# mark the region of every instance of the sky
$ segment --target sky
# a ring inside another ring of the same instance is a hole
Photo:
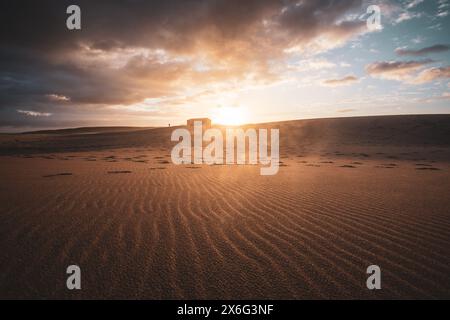
[[[361,0],[279,0],[180,0],[158,1],[130,0],[67,1],[63,0],[41,1],[3,0],[0,5],[0,132],[10,132],[88,126],[162,126],[184,124],[189,117],[211,117],[215,123],[231,124],[252,123],[312,118],[377,115],[450,113],[450,0],[373,1]],[[81,8],[81,30],[69,30],[66,26],[66,8],[74,3]],[[380,28],[371,28],[367,23],[367,8],[374,4],[380,8]]]

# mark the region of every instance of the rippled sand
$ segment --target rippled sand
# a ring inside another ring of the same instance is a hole
[[[435,145],[400,147],[372,144],[363,148],[342,144],[334,144],[313,152],[300,142],[282,145],[282,166],[276,176],[259,176],[259,166],[240,165],[174,165],[170,163],[170,147],[161,147],[105,148],[88,150],[4,155],[0,157],[0,253],[0,298],[125,298],[168,299],[187,298],[225,299],[278,298],[295,299],[314,298],[450,298],[450,165],[447,146]],[[82,291],[70,292],[65,287],[66,267],[71,264],[80,265],[82,273]],[[366,288],[366,268],[372,264],[380,265],[382,273],[382,290],[370,291]],[[95,135],[71,140],[84,139],[95,144]]]

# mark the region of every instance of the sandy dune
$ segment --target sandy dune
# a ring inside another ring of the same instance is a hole
[[[299,299],[322,298],[450,298],[450,115],[351,118],[293,121],[263,125],[280,129],[281,168],[276,176],[261,176],[257,165],[173,165],[170,160],[170,128],[115,130],[91,133],[72,131],[0,136],[0,202],[0,298],[145,298],[149,299],[204,298],[210,299],[271,298]],[[80,265],[82,272],[82,291],[67,291],[65,268],[71,264]],[[380,265],[382,272],[382,290],[370,291],[366,288],[366,267],[372,264]]]

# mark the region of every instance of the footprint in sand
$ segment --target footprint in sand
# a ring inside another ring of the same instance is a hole
[[[59,176],[70,176],[73,174],[68,172],[62,172],[64,173],[60,173],[45,175],[41,177],[47,178]]]
[[[420,168],[416,168],[416,170],[440,170],[439,168],[431,167],[418,167]]]
[[[381,164],[383,165],[378,165],[374,167],[377,168],[385,168],[392,169],[390,168],[395,168],[398,166],[395,164]]]
[[[346,168],[357,168],[355,166],[351,165],[342,165],[339,167]]]
[[[364,153],[360,153],[359,155],[363,157],[370,157],[368,154]]]
[[[117,174],[126,173],[130,173],[133,171],[125,170],[118,170],[114,171],[108,171],[108,174]]]

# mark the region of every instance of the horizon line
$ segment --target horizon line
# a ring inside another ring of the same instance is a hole
[[[368,115],[342,116],[328,117],[300,118],[281,120],[273,121],[255,122],[251,122],[245,123],[238,125],[228,125],[217,123],[212,123],[217,126],[228,127],[243,127],[251,125],[262,124],[271,124],[278,123],[295,121],[314,120],[327,120],[349,118],[358,118],[381,117],[415,116],[450,116],[450,112],[448,113],[416,113],[394,114]],[[27,134],[40,133],[52,131],[72,130],[89,129],[105,129],[109,128],[114,129],[120,128],[139,129],[150,129],[173,128],[179,127],[186,126],[185,124],[176,124],[178,125],[164,126],[135,126],[131,125],[93,126],[65,127],[55,128],[41,129],[26,131],[8,132],[0,131],[0,134],[10,135],[19,134]],[[186,122],[187,120],[193,118],[186,118]]]

